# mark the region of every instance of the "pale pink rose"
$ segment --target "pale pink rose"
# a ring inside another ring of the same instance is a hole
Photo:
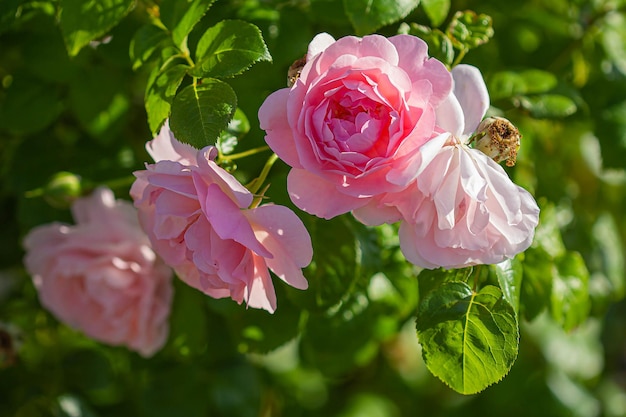
[[[293,203],[305,211],[323,218],[330,218],[365,206],[385,193],[400,191],[415,178],[415,167],[421,162],[419,148],[435,135],[435,112],[440,103],[448,96],[451,88],[451,75],[443,64],[427,56],[427,43],[413,36],[400,35],[389,38],[373,35],[360,38],[349,36],[335,41],[328,33],[315,36],[309,47],[307,61],[293,87],[276,91],[267,98],[259,110],[260,127],[266,131],[266,141],[281,159],[292,167],[288,177],[288,190]]]
[[[131,190],[142,226],[149,236],[156,251],[177,273],[180,278],[188,284],[215,298],[230,297],[239,303],[245,301],[248,306],[273,312],[276,308],[276,298],[269,270],[290,285],[299,289],[306,289],[308,284],[300,269],[309,264],[312,258],[311,240],[301,220],[287,207],[269,204],[251,208],[254,196],[231,175],[214,162],[217,152],[216,148],[210,146],[198,151],[177,141],[166,124],[155,139],[147,144],[147,148],[156,163],[147,165],[146,170],[135,172],[137,178]]]
[[[61,321],[94,339],[112,345],[124,345],[144,356],[150,356],[162,347],[168,335],[168,323],[173,289],[171,283],[172,272],[153,252],[148,239],[139,226],[136,211],[130,203],[123,201],[116,201],[111,190],[99,187],[89,196],[75,201],[71,209],[77,225],[55,223],[39,226],[30,231],[23,242],[27,253],[24,260],[26,268],[32,276],[42,304]]]
[[[397,208],[403,215],[399,233],[401,250],[409,261],[425,268],[459,268],[477,264],[491,264],[498,263],[527,249],[532,242],[534,230],[538,223],[539,209],[531,194],[511,181],[502,167],[480,151],[469,147],[466,143],[484,116],[489,104],[489,97],[481,74],[477,68],[466,65],[459,65],[452,70],[454,81],[454,91],[437,111],[437,124],[449,132],[434,139],[422,147],[422,161],[416,172],[418,177],[413,184],[402,192],[385,196],[383,202],[390,209]]]

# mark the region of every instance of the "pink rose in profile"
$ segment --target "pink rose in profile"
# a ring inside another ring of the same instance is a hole
[[[300,269],[309,264],[312,258],[311,240],[301,220],[287,207],[270,204],[250,208],[255,197],[231,175],[214,162],[218,150],[211,146],[198,150],[177,141],[166,124],[155,139],[148,143],[147,148],[156,163],[145,166],[147,170],[135,172],[137,178],[131,190],[142,226],[149,236],[155,249],[186,283],[215,298],[230,297],[239,303],[245,301],[248,306],[273,312],[276,308],[276,298],[269,270],[290,285],[299,289],[306,289],[308,284]]]
[[[470,135],[475,131],[489,106],[489,97],[480,71],[473,66],[459,65],[452,70],[454,81],[454,91],[437,110],[437,124],[449,132],[436,138],[422,147],[422,161],[416,172],[418,177],[412,186],[397,194],[384,196],[384,203],[389,207],[396,207],[403,215],[399,233],[401,249],[408,260],[425,268],[459,268],[477,264],[491,264],[498,263],[527,249],[532,242],[534,230],[538,223],[539,208],[531,195],[510,180],[503,168],[482,152],[467,145]]]
[[[113,345],[124,345],[144,356],[150,356],[163,346],[168,334],[168,321],[172,296],[171,278],[173,273],[154,253],[146,236],[138,224],[136,211],[129,202],[115,200],[112,191],[106,188],[97,188],[91,196],[76,200],[71,209],[76,222],[74,226],[58,223],[39,226],[30,231],[23,242],[26,250],[25,265],[32,276],[42,304],[60,320],[96,340]]]
[[[415,168],[420,162],[419,148],[434,136],[436,109],[449,94],[452,84],[450,73],[440,61],[427,57],[427,43],[414,36],[400,35],[389,38],[373,35],[360,38],[349,36],[335,41],[328,33],[315,36],[309,47],[306,62],[293,86],[276,91],[267,98],[259,110],[260,127],[266,131],[266,142],[280,158],[292,167],[288,177],[288,190],[293,203],[305,211],[323,218],[330,218],[362,207],[386,193],[400,191],[415,178]]]

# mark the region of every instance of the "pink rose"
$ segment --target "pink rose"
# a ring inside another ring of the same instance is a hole
[[[307,61],[293,87],[276,91],[267,98],[259,110],[260,125],[266,132],[266,141],[279,157],[293,168],[288,175],[288,190],[292,200],[299,208],[323,218],[330,218],[362,207],[386,193],[403,190],[414,178],[415,166],[420,163],[419,148],[434,136],[436,108],[449,94],[451,87],[451,76],[443,64],[427,56],[427,44],[420,39],[406,34],[387,38],[377,35],[362,37],[345,37],[335,41],[328,33],[315,36],[309,47]]]
[[[30,231],[23,242],[27,252],[24,262],[27,269],[32,276],[42,304],[60,320],[96,340],[113,345],[125,345],[145,356],[150,356],[162,347],[168,335],[168,321],[172,296],[171,276],[173,272],[159,260],[151,249],[149,241],[138,225],[136,211],[129,202],[116,201],[111,190],[99,187],[88,197],[76,200],[72,207],[76,226],[54,223],[37,227]]]
[[[503,168],[482,152],[467,145],[470,135],[475,131],[489,106],[489,97],[480,71],[474,67],[460,64],[452,70],[454,81],[454,91],[437,111],[437,124],[449,132],[427,143],[422,149],[422,161],[416,172],[417,178],[412,186],[397,194],[385,196],[383,200],[388,209],[397,208],[403,215],[399,233],[401,249],[408,260],[425,268],[459,268],[477,264],[491,264],[498,263],[527,249],[532,242],[534,230],[538,223],[539,208],[531,195],[510,180]]]
[[[286,207],[270,204],[250,208],[255,197],[231,175],[214,162],[217,152],[216,148],[209,146],[199,151],[176,140],[166,123],[155,139],[147,144],[147,149],[156,162],[135,173],[137,179],[131,190],[142,226],[149,236],[155,249],[186,283],[215,298],[230,297],[239,303],[243,301],[249,306],[273,312],[276,307],[276,297],[268,268],[288,284],[299,289],[306,289],[308,284],[301,270],[312,260],[312,248],[309,235],[300,219]]]

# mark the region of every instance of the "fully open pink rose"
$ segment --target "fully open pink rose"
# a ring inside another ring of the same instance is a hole
[[[441,62],[428,57],[426,43],[414,36],[400,35],[389,38],[373,35],[360,38],[349,36],[335,41],[329,34],[320,34],[310,43],[306,63],[293,87],[279,90],[269,96],[259,110],[260,125],[266,132],[266,141],[279,157],[293,168],[288,175],[288,190],[292,200],[299,208],[323,218],[328,218],[360,208],[388,192],[400,191],[415,178],[415,168],[420,162],[419,148],[435,135],[436,109],[449,94],[452,82],[450,74]]]
[[[147,149],[156,162],[135,173],[137,179],[130,192],[139,211],[140,222],[150,238],[156,250],[186,283],[215,298],[230,297],[239,303],[245,301],[248,306],[274,311],[276,307],[276,298],[269,270],[273,272],[282,280],[296,288],[305,289],[308,285],[301,269],[309,264],[312,258],[312,248],[309,235],[300,219],[286,207],[269,204],[250,209],[254,196],[232,176],[214,162],[218,151],[212,146],[198,151],[177,141],[166,124],[156,138],[148,144]]]
[[[426,268],[458,268],[478,264],[489,264],[498,263],[527,249],[532,242],[534,230],[538,223],[539,209],[534,199],[528,192],[511,181],[502,167],[480,151],[469,147],[466,143],[484,116],[490,102],[486,87],[478,69],[467,65],[459,65],[452,70],[454,81],[454,91],[439,108],[437,124],[450,132],[436,138],[423,147],[421,165],[416,169],[417,178],[413,184],[402,192],[385,196],[382,200],[388,210],[397,209],[402,213],[403,220],[399,232],[401,249],[409,261]]]
[[[97,188],[91,196],[77,200],[71,208],[76,222],[74,226],[56,223],[36,227],[25,237],[24,244],[27,253],[24,261],[27,269],[31,273],[42,304],[62,321],[96,340],[113,345],[125,345],[145,356],[150,356],[163,346],[168,334],[168,320],[172,296],[171,276],[173,272],[159,260],[151,248],[150,243],[138,224],[136,211],[129,202],[116,201],[112,192],[105,188]]]

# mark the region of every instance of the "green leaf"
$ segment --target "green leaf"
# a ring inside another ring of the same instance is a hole
[[[626,16],[622,13],[610,13],[605,17],[600,34],[600,38],[606,54],[609,59],[622,74],[626,74]]]
[[[128,110],[130,106],[130,99],[126,90],[123,75],[105,68],[95,68],[81,74],[72,80],[69,98],[72,111],[85,130],[91,135],[103,143],[107,143],[116,138],[117,134],[124,124],[125,119],[128,115]]]
[[[509,259],[493,266],[495,270],[499,285],[507,302],[513,307],[516,314],[519,312],[519,307],[520,295],[523,272],[522,263],[516,258]]]
[[[450,8],[450,0],[422,0],[421,5],[430,20],[433,27],[436,27],[442,24],[446,18],[449,12]]]
[[[561,324],[564,330],[568,331],[573,329],[584,322],[588,316],[590,308],[590,302],[588,288],[589,274],[584,261],[578,252],[569,252],[556,260],[556,268],[558,272],[555,276],[552,288],[551,301],[551,310],[552,316],[556,322]]]
[[[129,50],[133,70],[137,69],[151,58],[163,42],[169,38],[166,32],[161,28],[151,24],[147,24],[138,29],[130,43],[130,52]]]
[[[420,298],[424,299],[426,297],[434,290],[445,283],[454,281],[463,282],[467,282],[473,274],[474,267],[467,267],[469,268],[447,270],[442,268],[432,270],[424,269],[418,275],[419,290]]]
[[[622,298],[626,291],[625,275],[626,263],[623,256],[624,248],[619,233],[619,227],[614,218],[609,213],[602,213],[598,218],[594,224],[592,230],[592,239],[594,247],[590,264],[590,269],[594,271],[594,279],[600,275],[608,281],[610,300],[617,300]]]
[[[377,343],[373,336],[376,322],[378,317],[373,313],[370,302],[366,295],[360,292],[351,294],[335,308],[331,308],[328,312],[312,314],[307,321],[302,335],[300,347],[303,361],[317,368],[326,375],[336,377],[352,369],[356,366],[363,366],[371,360],[377,351]]]
[[[130,12],[134,6],[134,0],[62,0],[61,5],[60,26],[62,30],[67,50],[70,56],[75,56],[81,49],[92,41],[104,35],[112,28],[118,24],[120,20]]]
[[[0,95],[0,128],[17,133],[34,133],[47,127],[57,118],[63,109],[59,87],[22,74],[16,74],[8,87],[4,96]]]
[[[467,50],[475,48],[486,43],[493,37],[494,33],[491,17],[485,14],[478,14],[472,11],[458,11],[454,16],[449,25],[446,31],[455,47],[462,50]]]
[[[358,243],[348,220],[340,216],[327,221],[312,217],[305,218],[305,224],[310,234],[314,251],[314,258],[311,264],[305,271],[305,275],[308,279],[309,287],[305,292],[288,288],[288,293],[295,303],[309,310],[317,312],[324,311],[340,302],[341,299],[345,297],[361,276],[359,273],[362,259],[357,248]],[[327,244],[332,241],[332,245]]]
[[[53,406],[55,417],[97,417],[97,414],[89,407],[87,403],[75,395],[63,394],[57,398]]]
[[[530,247],[524,254],[523,274],[520,298],[520,307],[524,315],[527,320],[532,320],[536,317],[550,305],[551,301],[552,286],[554,274],[553,259],[548,253],[540,248],[534,248]]]
[[[545,118],[563,118],[574,114],[577,110],[577,104],[570,98],[562,95],[552,94],[544,94],[544,95],[525,97],[519,97],[519,105],[530,112],[531,116],[542,119]]]
[[[504,98],[508,98],[526,94],[536,94],[548,92],[556,86],[558,81],[555,75],[546,71],[534,69],[519,71],[507,71],[497,72],[489,78],[489,90],[492,100],[496,100]]]
[[[419,5],[420,0],[343,0],[344,8],[358,36],[362,36],[373,32],[383,26],[394,23],[405,17],[414,9]]]
[[[250,129],[250,124],[244,112],[239,108],[237,108],[232,119],[228,124],[227,128],[218,136],[217,147],[222,155],[227,155],[233,152],[239,141]]]
[[[519,330],[514,310],[497,287],[486,286],[476,294],[467,284],[460,282],[451,282],[443,285],[426,297],[420,304],[417,319],[417,332],[423,351],[424,360],[429,370],[456,391],[463,394],[473,394],[481,391],[490,385],[499,381],[508,373],[517,356],[519,340]]]
[[[172,103],[177,91],[189,68],[188,66],[181,64],[177,64],[161,72],[158,68],[154,69],[149,79],[145,95],[145,106],[148,117],[148,121],[150,129],[153,135],[157,133],[164,121],[169,117]]]
[[[189,34],[215,1],[216,0],[163,0],[160,5],[160,16],[163,23],[171,32],[173,41],[177,47],[186,49],[186,39]]]
[[[243,72],[255,63],[261,61],[271,61],[271,57],[259,29],[255,25],[242,21],[230,20],[220,22],[211,28],[207,29],[199,41],[196,50],[196,65],[192,70],[192,74],[197,77],[227,77],[236,75]]]
[[[177,94],[172,104],[170,120],[170,126],[177,139],[199,149],[216,142],[221,131],[226,128],[236,110],[237,100],[235,93],[229,85],[219,80],[210,78],[202,80],[202,84],[196,85],[189,85]]]

